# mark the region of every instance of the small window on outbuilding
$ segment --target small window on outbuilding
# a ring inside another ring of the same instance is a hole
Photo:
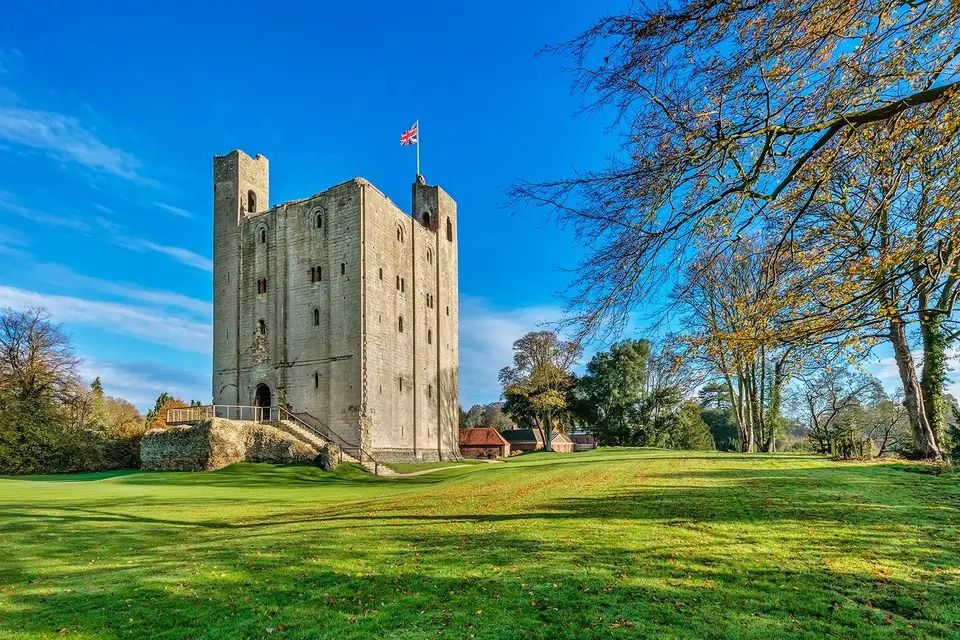
[[[249,190],[247,196],[248,204],[247,211],[250,213],[255,213],[257,210],[257,198],[255,193],[253,190]]]
[[[319,326],[320,322],[320,312],[318,308],[314,308],[313,311],[313,322],[314,326]]]

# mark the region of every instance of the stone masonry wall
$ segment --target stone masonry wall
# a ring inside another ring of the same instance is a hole
[[[320,462],[324,468],[336,467],[336,457],[322,455],[321,451],[280,430],[264,424],[213,419],[191,426],[177,426],[166,429],[154,429],[145,434],[141,442],[141,466],[143,470],[166,471],[207,471],[219,469],[240,462],[266,462],[277,463],[300,462]]]

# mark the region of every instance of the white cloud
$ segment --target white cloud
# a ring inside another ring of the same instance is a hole
[[[165,392],[187,401],[196,399],[206,403],[210,401],[211,387],[209,373],[203,374],[197,371],[158,366],[154,363],[140,362],[112,362],[89,359],[82,363],[79,371],[81,378],[90,383],[95,378],[100,376],[105,392],[109,395],[125,399],[135,405],[143,412],[153,407],[159,394]]]
[[[198,269],[210,272],[214,267],[211,259],[181,247],[162,245],[148,240],[133,238],[119,237],[115,239],[117,244],[126,248],[137,251],[149,251],[159,253],[168,256],[181,263]]]
[[[473,298],[461,298],[460,313],[460,401],[466,408],[475,403],[496,401],[500,396],[501,389],[498,377],[500,369],[511,364],[513,355],[512,348],[513,342],[528,332],[545,329],[544,324],[560,320],[563,312],[556,306],[534,306],[503,310],[492,309],[484,300]]]
[[[191,297],[170,291],[148,289],[129,283],[108,280],[82,275],[63,265],[51,263],[38,263],[31,265],[31,270],[40,281],[55,282],[61,285],[117,296],[130,300],[144,302],[164,310],[173,310],[186,311],[199,317],[208,318],[212,315],[212,302]]]
[[[206,354],[210,353],[212,341],[212,327],[209,323],[193,321],[174,315],[124,304],[92,300],[69,296],[51,295],[12,287],[0,286],[0,307],[26,308],[31,307],[42,307],[49,311],[58,322],[83,324],[116,334],[128,336],[182,351]]]
[[[82,125],[76,118],[59,113],[28,109],[11,106],[0,106],[0,140],[14,144],[42,151],[59,160],[73,162],[87,167],[141,183],[152,182],[136,173],[141,164],[134,156],[122,150],[108,146]]]
[[[154,202],[154,205],[176,216],[186,218],[193,218],[193,214],[188,210],[175,206],[159,202]]]
[[[87,224],[80,220],[75,218],[53,214],[42,211],[21,205],[13,197],[11,193],[0,192],[0,210],[42,225],[53,226],[59,226],[84,231],[89,228]]]

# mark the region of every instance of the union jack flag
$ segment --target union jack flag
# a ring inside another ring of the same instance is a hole
[[[413,124],[411,128],[404,132],[400,137],[400,145],[405,146],[418,143],[418,121]]]

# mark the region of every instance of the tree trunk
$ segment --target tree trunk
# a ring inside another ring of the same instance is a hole
[[[544,445],[545,450],[552,453],[552,445],[551,441],[552,437],[552,416],[550,411],[546,412],[545,423],[544,436],[545,440]]]
[[[942,460],[943,456],[928,417],[924,399],[924,394],[916,375],[913,357],[910,351],[903,322],[898,318],[892,318],[889,325],[889,336],[893,347],[898,370],[904,390],[904,405],[907,411],[916,450],[921,457],[937,461]]]
[[[773,380],[770,392],[770,404],[766,418],[769,424],[769,439],[765,451],[772,453],[776,451],[776,426],[779,420],[781,410],[782,388],[786,377],[784,374],[784,361],[780,360],[774,366],[774,373]]]
[[[920,323],[923,351],[923,363],[920,382],[927,422],[930,426],[933,439],[941,453],[943,436],[946,427],[946,411],[945,388],[947,373],[947,347],[948,339],[942,327],[943,314],[925,312],[921,314]]]

